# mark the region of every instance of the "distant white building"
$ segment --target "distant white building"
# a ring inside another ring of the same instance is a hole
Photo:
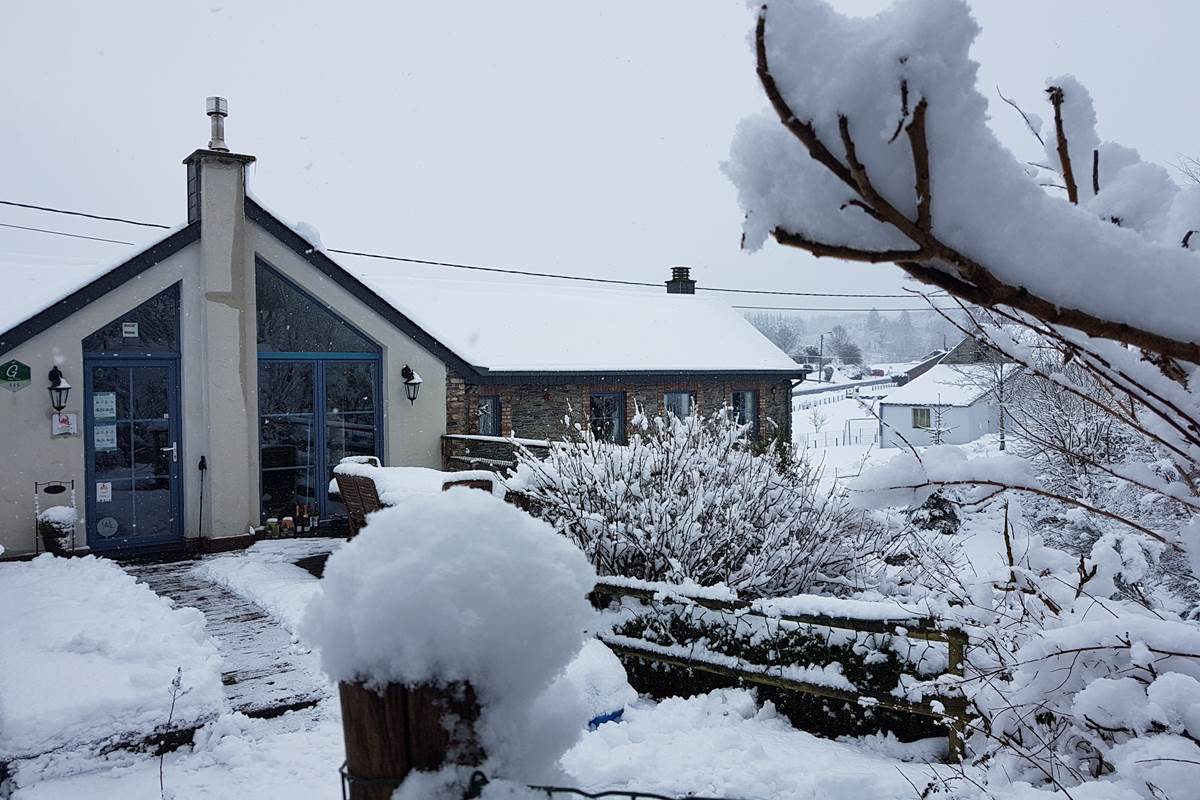
[[[937,428],[941,429],[941,444],[962,444],[999,430],[999,408],[991,389],[1002,368],[1012,370],[1012,365],[990,364],[938,364],[904,386],[891,391],[880,403],[880,447],[922,446],[934,444],[937,437]]]

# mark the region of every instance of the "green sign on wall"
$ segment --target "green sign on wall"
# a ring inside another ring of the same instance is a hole
[[[0,365],[0,386],[13,392],[18,391],[28,386],[31,381],[31,372],[29,366],[16,360],[10,360]]]

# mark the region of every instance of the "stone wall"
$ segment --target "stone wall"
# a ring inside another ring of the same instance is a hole
[[[759,401],[758,427],[761,439],[790,438],[791,409],[790,400],[791,380],[775,380],[697,377],[690,380],[684,376],[663,381],[609,380],[598,379],[593,382],[555,385],[469,385],[456,378],[448,381],[447,414],[447,433],[473,435],[477,433],[473,412],[482,396],[500,397],[502,434],[537,440],[559,440],[569,431],[568,424],[586,424],[592,392],[623,392],[625,397],[626,427],[628,431],[639,407],[649,415],[664,415],[663,395],[672,391],[694,391],[698,414],[709,415],[731,402],[733,390],[757,389]],[[473,466],[461,458],[468,453],[473,457],[504,461],[506,450],[502,443],[474,442],[468,444],[450,441],[445,449],[448,469],[461,469]],[[456,463],[450,463],[453,456],[459,456]]]

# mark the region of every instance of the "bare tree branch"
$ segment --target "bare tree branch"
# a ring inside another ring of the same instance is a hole
[[[918,201],[917,214],[917,227],[927,233],[931,233],[932,229],[929,154],[926,136],[926,114],[928,103],[923,97],[913,111],[912,120],[906,129],[911,148],[916,180],[915,189]]]
[[[1016,102],[1004,96],[997,85],[996,89],[998,96],[1005,102],[1014,108],[1022,117],[1031,133],[1038,141],[1040,145],[1044,146],[1044,141],[1038,130],[1034,126],[1026,113],[1020,107]]]
[[[817,257],[832,257],[845,260],[872,263],[893,263],[899,260],[922,257],[923,253],[919,250],[897,250],[869,251],[842,245],[829,244],[809,239],[802,235],[793,233],[777,228],[771,234],[780,244],[805,250]]]
[[[1062,105],[1065,97],[1062,87],[1052,86],[1046,90],[1054,110],[1055,127],[1057,142],[1057,150],[1068,195],[1068,200],[1073,204],[1078,204],[1078,191],[1073,172],[1067,140],[1062,117]]]

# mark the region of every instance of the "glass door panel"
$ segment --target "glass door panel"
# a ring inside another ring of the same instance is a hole
[[[174,362],[158,362],[90,364],[87,368],[86,426],[89,480],[87,490],[89,544],[98,551],[170,542],[180,537],[178,478],[178,416],[174,411],[178,399],[176,384],[177,366]]]
[[[324,422],[325,444],[324,473],[332,480],[332,470],[344,457],[358,455],[377,455],[377,402],[376,393],[378,364],[374,361],[326,361],[322,363],[324,373]],[[345,515],[345,507],[330,497],[327,506],[327,515]]]
[[[258,371],[259,422],[262,510],[262,518],[292,515],[297,504],[311,504],[319,501],[320,494],[315,484],[317,451],[316,436],[317,409],[315,403],[316,363],[312,361],[260,361]]]

